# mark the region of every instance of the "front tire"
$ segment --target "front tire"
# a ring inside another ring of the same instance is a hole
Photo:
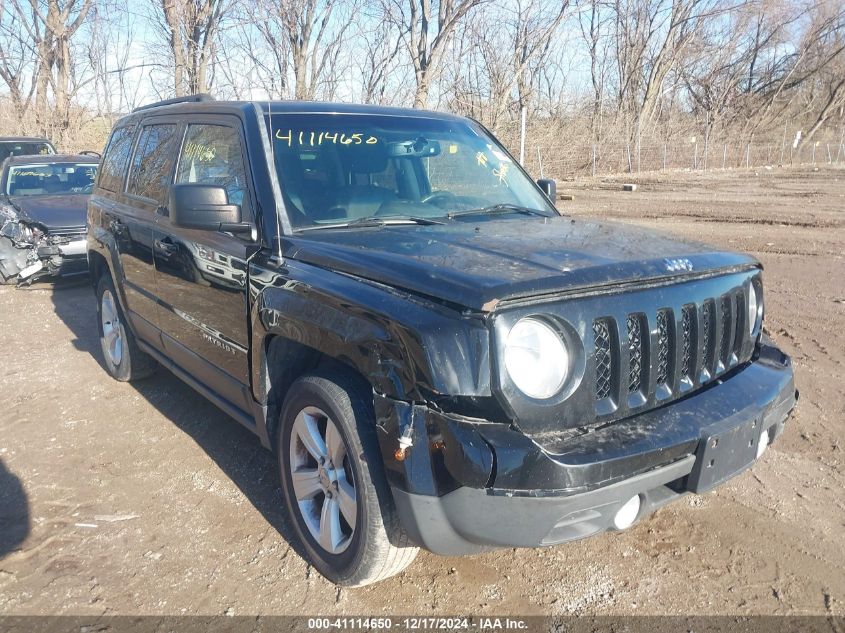
[[[400,524],[384,474],[377,442],[371,390],[356,377],[346,372],[338,372],[326,376],[310,375],[298,379],[290,388],[282,411],[277,445],[283,495],[297,534],[314,566],[320,573],[337,585],[358,586],[374,583],[401,572],[414,560],[419,550],[408,541]]]
[[[100,277],[97,289],[99,338],[105,366],[110,375],[118,381],[127,382],[146,377],[155,372],[157,362],[139,348],[134,336],[127,325],[112,281],[108,273]]]

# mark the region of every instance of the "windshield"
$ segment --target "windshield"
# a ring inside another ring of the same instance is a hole
[[[283,195],[292,225],[296,228],[354,222],[363,218],[411,217],[416,218],[446,218],[464,211],[480,210],[505,205],[535,210],[545,215],[554,215],[555,211],[546,198],[492,137],[473,122],[423,118],[368,115],[308,114],[300,115],[278,114],[268,126],[272,131],[275,163]]]
[[[45,142],[0,142],[0,162],[12,155],[18,156],[23,155],[37,155],[56,154],[51,145]]]
[[[57,163],[52,164],[11,165],[8,170],[6,185],[6,193],[11,196],[51,195],[60,194],[91,194],[98,164],[68,163]]]

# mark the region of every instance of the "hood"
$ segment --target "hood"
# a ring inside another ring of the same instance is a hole
[[[473,309],[488,311],[501,301],[627,282],[640,282],[693,276],[703,273],[759,265],[751,256],[718,250],[705,244],[685,241],[657,232],[619,223],[600,223],[563,217],[548,218],[486,218],[479,221],[457,221],[442,225],[420,226],[409,225],[368,228],[315,231],[285,238],[282,251],[285,256],[330,269],[344,272]],[[689,260],[679,265],[677,259]]]
[[[12,196],[8,198],[11,205],[15,207],[19,214],[21,220],[28,223],[36,223],[45,227],[48,232],[70,232],[82,231],[86,228],[88,194],[58,194],[56,195]]]

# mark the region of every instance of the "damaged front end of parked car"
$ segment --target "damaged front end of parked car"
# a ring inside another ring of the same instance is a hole
[[[86,272],[85,243],[85,226],[72,228],[57,232],[52,232],[43,224],[32,221],[12,205],[6,204],[0,206],[0,281],[7,284],[29,284],[39,278],[47,276],[67,276]]]
[[[14,155],[4,161],[0,178],[0,265],[0,282],[7,284],[29,284],[42,277],[53,276],[67,277],[88,272],[85,241],[87,204],[98,166],[89,155]]]

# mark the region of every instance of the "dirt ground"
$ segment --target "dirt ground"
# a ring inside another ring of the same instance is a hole
[[[845,614],[845,471],[843,467],[843,428],[845,393],[845,171],[794,171],[775,169],[721,174],[665,174],[637,179],[639,191],[623,193],[618,180],[564,185],[577,199],[560,205],[568,213],[636,223],[755,254],[765,265],[767,329],[794,359],[800,403],[783,436],[753,468],[711,494],[689,497],[656,513],[628,531],[543,550],[509,550],[466,558],[442,558],[423,553],[406,573],[373,587],[339,591],[310,568],[289,544],[291,529],[282,509],[273,460],[256,439],[166,371],[133,386],[112,381],[100,365],[93,294],[86,284],[40,283],[29,289],[0,288],[0,614],[571,614]]]

